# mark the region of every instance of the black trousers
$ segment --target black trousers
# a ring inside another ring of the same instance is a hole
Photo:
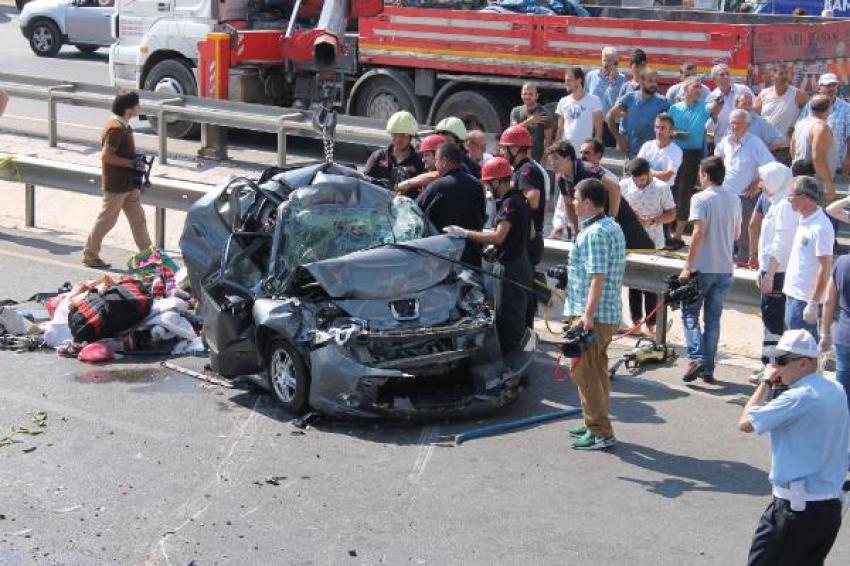
[[[812,502],[808,502],[804,511],[797,512],[791,510],[789,501],[774,497],[762,516],[755,532],[748,559],[748,566],[818,566],[823,564],[836,538],[841,522],[841,505],[838,499]]]
[[[496,328],[502,351],[505,355],[519,345],[525,333],[530,304],[536,305],[536,298],[528,291],[510,283],[501,281],[501,299],[496,311]],[[523,253],[518,257],[508,261],[501,262],[504,268],[503,277],[508,280],[514,281],[528,287],[532,286],[532,269],[527,254]]]
[[[784,324],[786,296],[781,292],[784,284],[785,272],[775,273],[774,280],[773,293],[767,295],[761,294],[760,305],[764,329],[763,351],[763,355],[772,355],[773,347],[775,347],[779,339],[785,330]],[[760,272],[759,279],[764,275],[764,272]]]
[[[658,295],[652,292],[629,288],[628,293],[628,299],[631,319],[634,325],[642,321],[645,315],[652,313],[656,307],[658,302]],[[654,325],[656,320],[656,314],[654,314],[646,320],[646,324]]]

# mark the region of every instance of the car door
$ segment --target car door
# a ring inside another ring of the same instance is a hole
[[[65,18],[65,25],[69,43],[74,44],[99,45],[108,45],[112,43],[110,24],[111,26],[111,18],[114,8],[112,0],[76,0],[67,10]]]

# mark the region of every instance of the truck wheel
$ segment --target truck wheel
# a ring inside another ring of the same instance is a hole
[[[144,88],[151,91],[176,95],[187,95],[192,96],[197,95],[197,87],[192,70],[185,64],[173,59],[167,59],[159,62],[152,68],[145,79]],[[175,120],[168,120],[167,127],[168,137],[183,138],[197,137],[200,131],[200,125],[189,121]],[[148,121],[154,130],[158,131],[158,118],[148,115]]]
[[[382,120],[386,120],[393,114],[401,110],[406,110],[416,114],[415,105],[403,88],[394,79],[384,76],[378,76],[364,84],[358,95],[354,110],[356,115]]]
[[[51,20],[43,19],[37,21],[30,25],[29,34],[29,41],[31,49],[37,56],[46,57],[52,57],[56,55],[62,46],[62,41],[61,34],[57,25]]]
[[[454,116],[463,120],[468,130],[479,129],[489,133],[499,134],[508,126],[507,111],[501,100],[491,94],[478,91],[459,91],[447,97],[440,106],[435,116],[434,122],[437,123],[444,118]]]
[[[266,375],[268,382],[269,389],[278,403],[288,411],[297,415],[304,413],[308,406],[308,401],[310,382],[309,372],[297,351],[285,339],[274,339],[269,347],[267,357]]]
[[[81,53],[86,54],[93,54],[99,49],[99,45],[85,44],[76,44],[75,46]]]

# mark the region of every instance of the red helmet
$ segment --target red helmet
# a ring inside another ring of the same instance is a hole
[[[442,144],[446,142],[446,138],[440,135],[435,134],[425,137],[421,142],[419,146],[419,152],[432,151],[436,151]]]
[[[507,160],[502,157],[494,157],[485,163],[482,168],[481,175],[481,181],[487,181],[504,178],[511,177],[513,173],[513,169]]]
[[[499,142],[500,146],[528,147],[532,147],[533,143],[530,132],[523,125],[515,125],[506,129],[501,135]]]

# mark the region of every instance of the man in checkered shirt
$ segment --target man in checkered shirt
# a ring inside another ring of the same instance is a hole
[[[608,412],[608,401],[610,390],[607,349],[620,322],[622,310],[621,292],[625,263],[625,238],[620,226],[611,218],[603,214],[607,195],[605,187],[597,179],[585,179],[575,186],[575,208],[580,221],[580,230],[569,257],[567,297],[564,316],[575,319],[574,323],[594,332],[594,339],[582,354],[574,369],[573,378],[578,386],[585,424],[569,429],[570,435],[574,438],[572,448],[590,450],[608,448],[616,443]]]

